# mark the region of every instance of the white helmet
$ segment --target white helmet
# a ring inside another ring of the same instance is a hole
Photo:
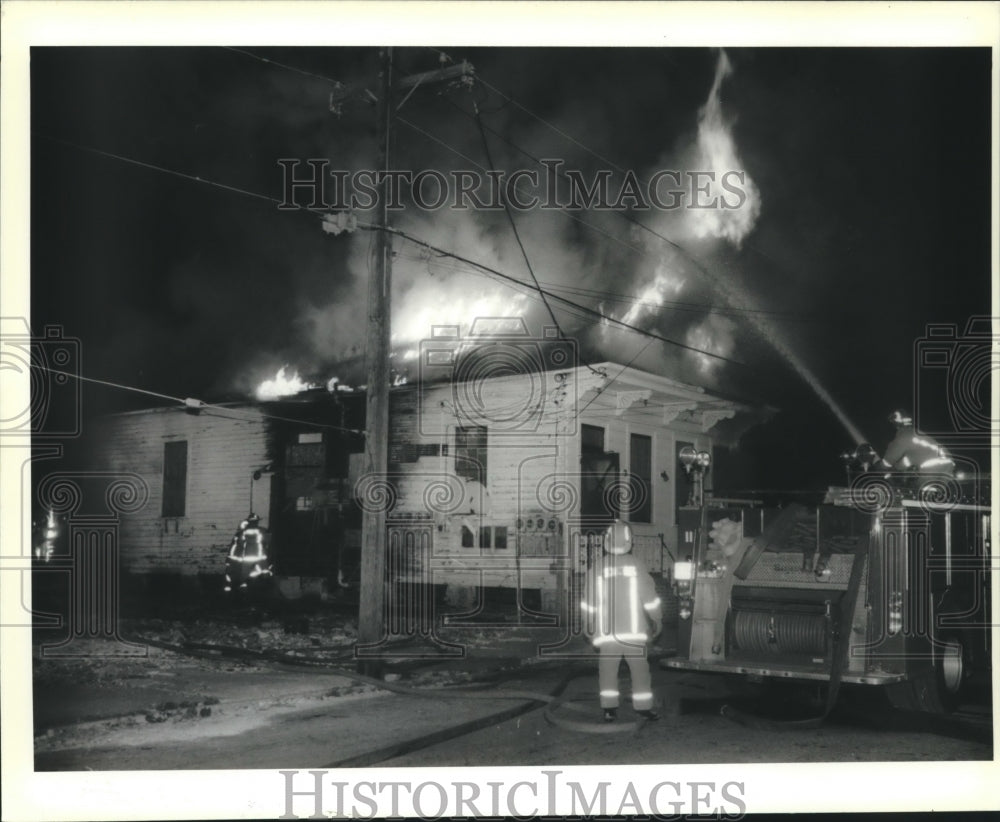
[[[908,413],[902,410],[894,410],[889,417],[889,421],[898,427],[905,427],[913,425],[913,419]]]
[[[616,519],[608,528],[605,533],[604,550],[608,553],[619,555],[627,554],[631,551],[632,545],[632,532],[629,525]]]

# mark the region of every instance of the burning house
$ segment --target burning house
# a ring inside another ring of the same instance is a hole
[[[89,465],[97,470],[137,475],[148,486],[148,501],[140,510],[122,517],[119,528],[120,564],[123,574],[140,589],[196,586],[206,592],[221,591],[221,569],[237,525],[253,511],[271,534],[275,564],[283,586],[294,586],[300,578],[342,580],[345,569],[358,563],[347,556],[360,545],[360,527],[348,480],[352,454],[362,451],[364,416],[364,395],[314,389],[280,400],[219,405],[158,408],[109,415],[96,422],[90,434]]]
[[[379,505],[387,512],[390,581],[431,585],[456,606],[474,609],[482,591],[507,589],[523,607],[552,610],[573,573],[584,570],[607,522],[618,517],[633,524],[636,554],[654,574],[665,572],[677,550],[676,518],[692,490],[678,453],[690,447],[710,457],[716,449],[734,445],[743,430],[761,420],[767,410],[713,395],[702,389],[614,363],[553,368],[543,371],[498,370],[450,372],[392,388],[390,398],[389,470],[385,476],[363,476],[364,392],[312,389],[278,400],[217,406],[160,408],[107,416],[97,426],[91,458],[94,469],[139,475],[149,488],[147,505],[121,517],[121,569],[135,583],[172,578],[216,593],[235,526],[253,510],[271,534],[271,557],[280,590],[291,596],[311,587],[332,590],[356,583],[362,510]]]

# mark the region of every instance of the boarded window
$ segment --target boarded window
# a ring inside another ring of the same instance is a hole
[[[652,487],[651,483],[652,467],[652,437],[633,433],[630,437],[630,480],[632,501],[630,507],[629,517],[632,522],[651,523],[652,505]]]
[[[487,473],[487,428],[480,426],[456,427],[455,442],[455,474],[461,477],[479,482],[486,487]]]
[[[163,494],[162,517],[185,517],[186,497],[187,455],[187,441],[172,441],[164,443],[163,478]]]

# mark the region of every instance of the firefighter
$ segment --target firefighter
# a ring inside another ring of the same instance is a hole
[[[897,434],[888,446],[885,454],[878,464],[878,468],[888,468],[894,471],[910,471],[922,474],[944,474],[950,476],[954,475],[955,463],[946,450],[931,438],[924,435],[918,435],[915,431],[912,418],[904,412],[897,410],[890,415],[889,420],[897,428]]]
[[[639,715],[650,720],[660,719],[654,710],[650,671],[644,645],[659,635],[662,625],[661,605],[651,575],[639,565],[631,554],[632,536],[630,525],[616,520],[604,534],[604,556],[588,572],[581,604],[587,632],[599,654],[599,674],[600,704],[604,711],[604,720],[609,723],[616,719],[619,702],[618,673],[622,658],[626,658],[631,674],[633,707]],[[653,633],[648,632],[647,620],[653,620]]]
[[[261,528],[259,516],[251,512],[246,519],[242,520],[231,541],[226,563],[224,592],[245,591],[251,582],[271,577],[272,572],[267,552],[267,535],[265,529]]]

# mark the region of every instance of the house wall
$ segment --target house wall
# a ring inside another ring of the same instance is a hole
[[[581,424],[598,425],[605,429],[605,450],[619,453],[622,481],[628,478],[631,433],[652,437],[651,523],[633,523],[636,554],[653,573],[661,573],[670,566],[670,553],[676,554],[675,484],[688,482],[676,458],[676,441],[693,442],[698,449],[712,449],[712,438],[695,423],[681,419],[664,422],[662,412],[652,417],[641,408],[616,411],[594,405],[578,416],[578,404],[554,402],[558,396],[549,390],[536,419],[516,430],[510,420],[479,418],[461,412],[453,386],[447,384],[396,395],[390,421],[392,454],[401,455],[409,443],[409,459],[391,466],[398,496],[389,523],[421,523],[430,530],[436,580],[455,584],[550,588],[557,584],[550,567],[555,556],[569,562],[575,553],[571,523],[579,517]],[[477,423],[488,427],[487,478],[485,489],[455,473],[455,427]],[[485,408],[512,407],[532,389],[525,376],[483,381],[475,397]],[[463,524],[478,538],[480,527],[507,527],[507,549],[462,545]],[[544,520],[544,528],[517,528],[518,522]],[[520,560],[516,561],[518,540],[522,544]],[[556,530],[548,530],[549,520],[556,520]]]
[[[622,477],[633,470],[630,461],[630,438],[633,433],[652,437],[651,493],[652,497],[652,509],[649,523],[633,522],[627,513],[623,512],[623,519],[630,521],[635,537],[634,552],[652,573],[661,573],[671,566],[670,554],[677,556],[676,496],[675,485],[679,482],[685,490],[688,486],[687,477],[676,456],[677,442],[692,442],[697,450],[711,450],[713,441],[710,433],[702,432],[699,426],[679,420],[656,424],[640,411],[626,411],[619,416],[583,416],[584,423],[606,427],[606,450],[619,452]],[[660,474],[665,471],[669,479],[663,480]]]
[[[401,454],[405,443],[411,444],[409,460],[392,464],[398,496],[390,521],[423,521],[432,527],[434,581],[457,585],[544,588],[556,585],[550,570],[553,558],[565,552],[566,532],[560,527],[569,511],[561,511],[544,497],[549,489],[558,493],[562,484],[576,485],[579,447],[578,437],[566,428],[568,408],[544,399],[552,396],[551,385],[540,386],[538,374],[487,380],[478,386],[475,401],[485,408],[508,408],[508,414],[479,417],[473,412],[472,397],[457,396],[450,383],[395,394],[390,420],[390,454]],[[488,427],[485,486],[462,476],[456,471],[456,427],[482,425]],[[506,547],[495,547],[498,529],[506,529]],[[463,546],[463,525],[473,537],[473,546]],[[489,529],[490,546],[479,542],[482,528]],[[540,517],[545,520],[541,530],[535,524]],[[517,551],[518,540],[522,542],[521,559]],[[525,526],[530,517],[534,527]]]
[[[397,499],[388,517],[390,526],[411,523],[430,536],[430,553],[417,558],[434,566],[437,581],[462,585],[549,588],[559,585],[551,569],[554,559],[565,565],[578,559],[571,524],[579,516],[581,424],[599,425],[605,429],[605,450],[619,453],[622,480],[631,472],[629,439],[632,432],[652,437],[652,522],[633,524],[636,554],[654,574],[669,568],[669,552],[677,553],[675,485],[687,481],[676,459],[676,441],[693,442],[698,449],[712,449],[712,436],[685,415],[665,421],[663,412],[637,406],[619,410],[600,401],[581,405],[571,400],[578,387],[547,382],[540,393],[532,375],[486,380],[476,387],[477,394],[457,395],[450,383],[392,392],[390,419],[390,473]],[[140,512],[121,517],[122,569],[130,573],[219,574],[234,527],[249,509],[251,473],[268,461],[269,425],[258,408],[243,408],[191,415],[180,409],[161,409],[110,416],[100,423],[93,467],[98,470],[134,472],[146,478],[150,492],[149,503]],[[458,425],[484,424],[488,429],[486,486],[459,477],[455,470],[455,430]],[[187,440],[186,512],[180,517],[163,517],[164,442]],[[507,547],[479,545],[480,528],[488,528],[493,539],[505,527]],[[484,408],[506,408],[516,413],[478,419],[473,412],[472,399]],[[360,459],[351,458],[350,487],[358,478]],[[463,525],[474,538],[473,547],[463,545]]]
[[[97,423],[93,462],[97,470],[133,472],[143,477],[149,486],[149,502],[138,513],[122,515],[120,526],[121,566],[124,572],[139,574],[162,573],[189,575],[204,574],[222,575],[227,548],[238,523],[249,511],[252,473],[266,461],[265,423],[259,411],[250,407],[209,413],[191,414],[175,409],[161,409],[110,416]],[[186,502],[184,516],[162,517],[164,458],[164,442],[187,440]]]

